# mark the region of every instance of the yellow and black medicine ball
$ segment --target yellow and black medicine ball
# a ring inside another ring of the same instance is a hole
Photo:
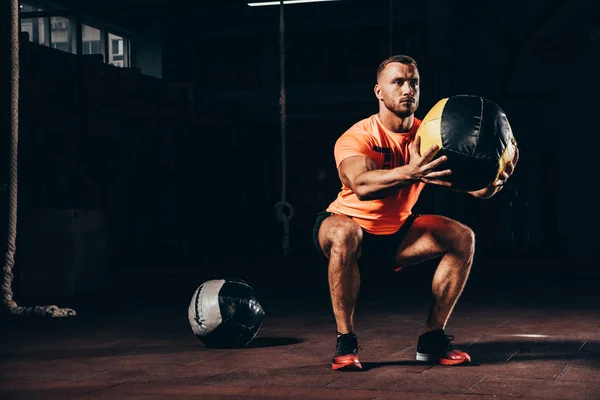
[[[457,95],[442,99],[427,113],[416,134],[421,138],[420,152],[422,154],[433,145],[438,144],[439,150],[433,159],[446,155],[448,160],[441,165],[440,169],[452,169],[452,175],[443,178],[452,183],[451,190],[466,191],[474,191],[488,186],[497,180],[507,163],[515,157],[516,142],[505,112],[495,103],[482,97],[473,95]]]

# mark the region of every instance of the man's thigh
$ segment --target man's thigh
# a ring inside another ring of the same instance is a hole
[[[417,264],[443,255],[445,251],[445,244],[453,234],[454,230],[462,226],[459,222],[443,216],[425,214],[416,218],[408,231],[399,245],[396,252],[396,264],[404,266]]]

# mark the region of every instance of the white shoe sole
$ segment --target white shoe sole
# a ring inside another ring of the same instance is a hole
[[[437,361],[436,357],[433,356],[429,354],[417,352],[416,355],[416,359],[417,361],[428,362],[432,362]]]

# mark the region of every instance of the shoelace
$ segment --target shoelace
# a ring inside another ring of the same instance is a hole
[[[454,335],[446,335],[444,334],[443,336],[439,336],[441,347],[446,350],[454,350],[455,346],[451,343],[454,339]]]

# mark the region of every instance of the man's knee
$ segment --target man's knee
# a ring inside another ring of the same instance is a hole
[[[451,241],[453,249],[460,252],[465,253],[466,256],[470,256],[473,255],[475,248],[475,234],[473,230],[469,227],[459,222],[454,221],[454,227],[450,230],[452,238]]]
[[[347,225],[345,226],[339,226],[334,228],[331,233],[332,235],[332,242],[335,244],[350,248],[356,250],[360,244],[363,234],[362,229],[357,225]]]
[[[333,251],[343,251],[356,252],[358,249],[362,240],[363,234],[362,228],[350,218],[338,215],[329,217],[323,223],[319,233],[319,241],[329,248]]]

